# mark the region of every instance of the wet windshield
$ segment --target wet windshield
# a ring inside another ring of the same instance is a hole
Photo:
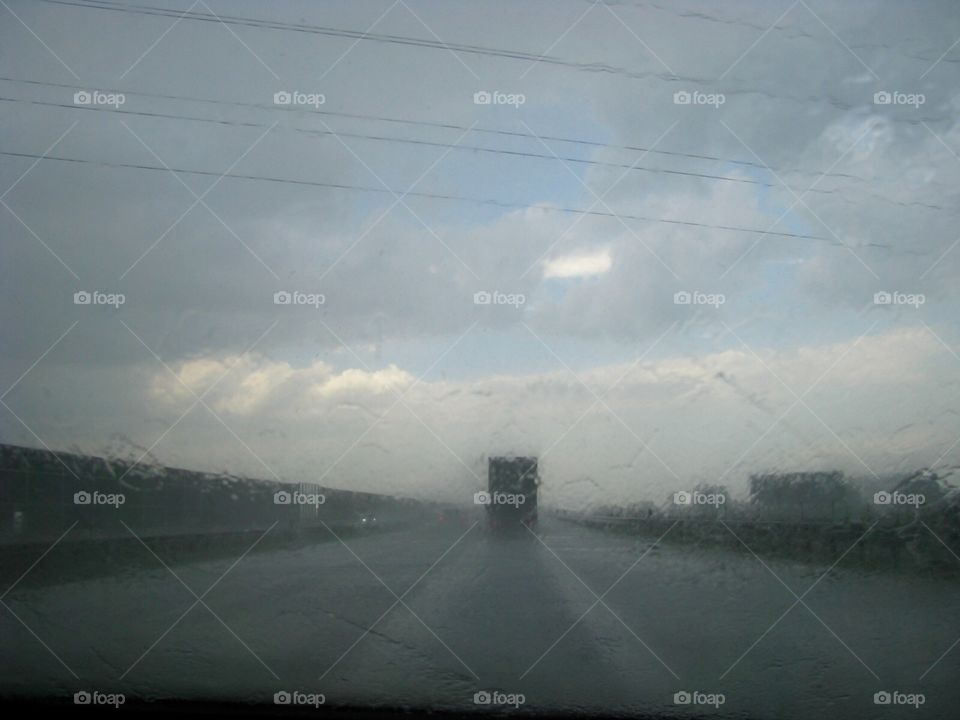
[[[0,3],[0,619],[0,698],[110,706],[179,700],[322,708],[371,707],[500,713],[785,718],[953,715],[960,704],[960,490],[960,335],[957,321],[960,13],[954,3],[565,0],[546,2],[119,0],[6,0]]]

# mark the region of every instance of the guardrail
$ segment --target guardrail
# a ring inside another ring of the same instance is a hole
[[[760,520],[670,516],[632,517],[559,513],[557,518],[601,530],[650,538],[664,537],[664,542],[772,555],[794,560],[832,563],[846,553],[843,563],[864,568],[890,568],[900,570],[960,574],[960,561],[943,545],[960,548],[960,528],[927,526],[917,521],[901,524],[895,516],[877,518],[875,522],[790,522]]]

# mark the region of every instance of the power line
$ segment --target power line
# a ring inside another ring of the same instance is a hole
[[[690,84],[705,85],[712,81],[701,77],[680,76],[675,73],[642,72],[601,62],[580,62],[542,54],[476,45],[445,42],[441,40],[361,31],[325,26],[286,22],[257,18],[179,10],[154,6],[122,3],[111,0],[37,0],[50,4],[130,14],[150,15],[170,18],[272,30],[313,34],[364,41],[403,45],[453,52],[518,60],[570,68],[580,70],[618,75],[634,79],[648,79],[652,77],[664,77],[670,81],[683,81]],[[898,118],[897,122],[918,125],[926,120]],[[708,15],[701,14],[698,19],[731,24]],[[822,100],[820,96],[808,96],[805,100]],[[929,58],[906,57],[910,59],[919,59],[929,63]],[[732,23],[750,27],[741,21]],[[845,105],[843,109],[852,110],[853,106]]]
[[[116,168],[140,170],[256,181],[393,195],[462,202],[508,209],[529,209],[533,206],[451,194],[431,193],[417,191],[405,192],[387,188],[276,177],[270,176],[187,169],[132,163],[111,162],[0,150],[0,155],[14,157]],[[695,221],[653,217],[547,205],[534,206],[543,211],[624,219],[754,234],[825,242],[834,245],[840,244],[828,237],[796,233],[704,223]]]
[[[341,136],[375,141],[434,147],[450,150],[476,152],[557,161],[601,167],[623,168],[633,171],[682,176],[707,180],[724,181],[770,188],[786,187],[781,182],[773,183],[755,179],[672,169],[641,166],[634,163],[621,163],[542,153],[408,138],[343,131],[324,130],[291,126],[281,126],[288,130],[312,136]],[[101,106],[88,106],[0,96],[0,102],[22,103],[73,110],[115,113],[154,118],[193,121],[226,126],[262,128],[271,127],[265,123],[150,111],[139,111]],[[319,114],[356,119],[436,126],[453,129],[508,135],[530,141],[538,137],[514,131],[478,128],[425,121],[413,121],[369,115],[331,111],[300,111],[308,114]],[[884,202],[903,207],[920,207],[940,211],[946,210],[943,206],[931,203],[895,200],[875,192],[869,192],[868,195]],[[125,94],[232,105],[236,104],[258,109],[273,109],[269,106],[132,92]],[[550,136],[538,136],[545,141],[585,144],[603,148],[638,150],[647,151],[642,148],[607,145],[598,142]],[[765,167],[756,163],[665,151],[650,150],[665,155],[677,155],[750,165],[759,169]],[[17,80],[0,76],[0,80],[74,89],[72,85],[35,81]],[[807,194],[837,195],[838,189],[809,188]],[[827,173],[823,177],[847,178],[867,182],[861,177],[840,173]],[[292,111],[282,106],[278,106],[285,111]],[[124,92],[118,89],[109,92]],[[773,168],[764,169],[775,172]]]
[[[528,133],[494,128],[477,127],[445,122],[422,120],[411,120],[386,116],[327,110],[309,110],[292,107],[251,103],[136,91],[129,91],[117,88],[97,88],[103,91],[156,99],[165,99],[241,107],[263,111],[277,111],[295,113],[306,116],[315,115],[384,122],[406,125],[431,127],[462,132],[470,130],[478,133],[512,137],[528,140],[533,139]],[[713,155],[652,148],[641,146],[608,144],[597,141],[544,134],[538,136],[543,140],[605,149],[622,150],[689,159],[710,161],[750,167],[760,170],[781,173],[793,172],[866,182],[864,178],[853,174],[831,172],[824,174],[816,170],[786,169],[747,160],[726,158]],[[17,83],[77,90],[76,85],[45,81],[29,80],[0,75],[0,80]],[[810,192],[830,192],[814,190]]]
[[[779,187],[779,183],[771,183],[754,179],[642,166],[631,163],[621,163],[593,160],[525,151],[460,144],[359,133],[348,131],[337,131],[289,127],[293,131],[314,136],[338,136],[377,141],[435,147],[462,151],[477,152],[582,164],[594,166],[619,168],[658,174],[665,174],[770,187]],[[58,107],[70,110],[105,112],[165,119],[184,120],[229,126],[267,128],[268,124],[249,121],[235,121],[166,113],[127,110],[102,106],[95,107],[0,96],[0,102],[19,102],[50,107]],[[832,194],[833,190],[813,189],[812,193]],[[534,136],[526,135],[527,140],[536,140]]]
[[[147,5],[119,3],[108,0],[39,0],[51,4],[131,14],[147,15],[263,29],[295,32],[342,38],[450,51],[476,55],[527,61],[593,71],[600,71],[635,78],[646,78],[659,75],[652,72],[643,73],[596,62],[584,63],[536,53],[460,43],[449,43],[433,39],[359,31],[325,26],[286,22],[221,14],[217,15],[193,11],[184,12],[180,10]],[[687,80],[696,81],[693,77]]]
[[[641,72],[600,62],[581,62],[533,52],[459,43],[450,43],[439,40],[348,29],[247,17],[180,10],[148,5],[117,2],[113,0],[38,0],[46,3],[90,9],[146,15],[274,30],[296,32],[382,43],[405,45],[477,55],[528,61],[596,72],[603,72],[641,79],[662,75],[662,73]],[[697,20],[724,25],[737,25],[763,32],[774,30],[783,33],[783,28],[770,28],[763,24],[747,22],[741,19],[733,20],[724,19],[704,13],[693,15],[677,13],[672,9],[654,4],[652,6],[686,20],[693,17]],[[682,77],[671,72],[669,78],[704,84],[704,78]],[[890,49],[884,44],[857,44],[855,49]],[[930,63],[934,58],[900,53],[901,57]],[[594,0],[583,0],[584,3],[596,4]]]
[[[640,9],[648,10],[652,8],[668,13],[681,20],[691,20],[728,27],[734,25],[764,34],[769,32],[790,35],[795,28],[785,25],[770,26],[769,22],[750,22],[743,18],[725,18],[710,14],[704,8],[695,13],[686,12],[668,4],[664,5],[642,0],[633,3],[603,2],[599,4],[615,7],[619,4],[635,10]],[[849,43],[850,49],[856,51],[881,51],[888,55],[892,54],[890,45],[880,42],[871,43],[862,41]],[[922,62],[928,65],[936,61],[937,57],[901,52],[896,54],[905,60]],[[806,34],[803,39],[813,42],[817,42],[828,47],[836,47],[829,35],[824,38],[813,35]],[[939,60],[945,63],[956,63],[960,61],[944,57]],[[592,4],[596,0],[578,0],[584,4]],[[774,15],[780,10],[773,10]]]

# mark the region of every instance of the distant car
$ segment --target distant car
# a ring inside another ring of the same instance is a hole
[[[363,530],[371,530],[378,527],[378,522],[376,516],[371,513],[361,515],[358,520],[358,526]]]

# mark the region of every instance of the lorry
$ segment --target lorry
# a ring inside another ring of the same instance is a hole
[[[524,526],[535,530],[538,515],[537,504],[540,479],[538,471],[538,461],[536,457],[495,456],[488,459],[488,489],[486,493],[479,493],[486,507],[487,524],[492,530],[503,531],[519,530]]]

